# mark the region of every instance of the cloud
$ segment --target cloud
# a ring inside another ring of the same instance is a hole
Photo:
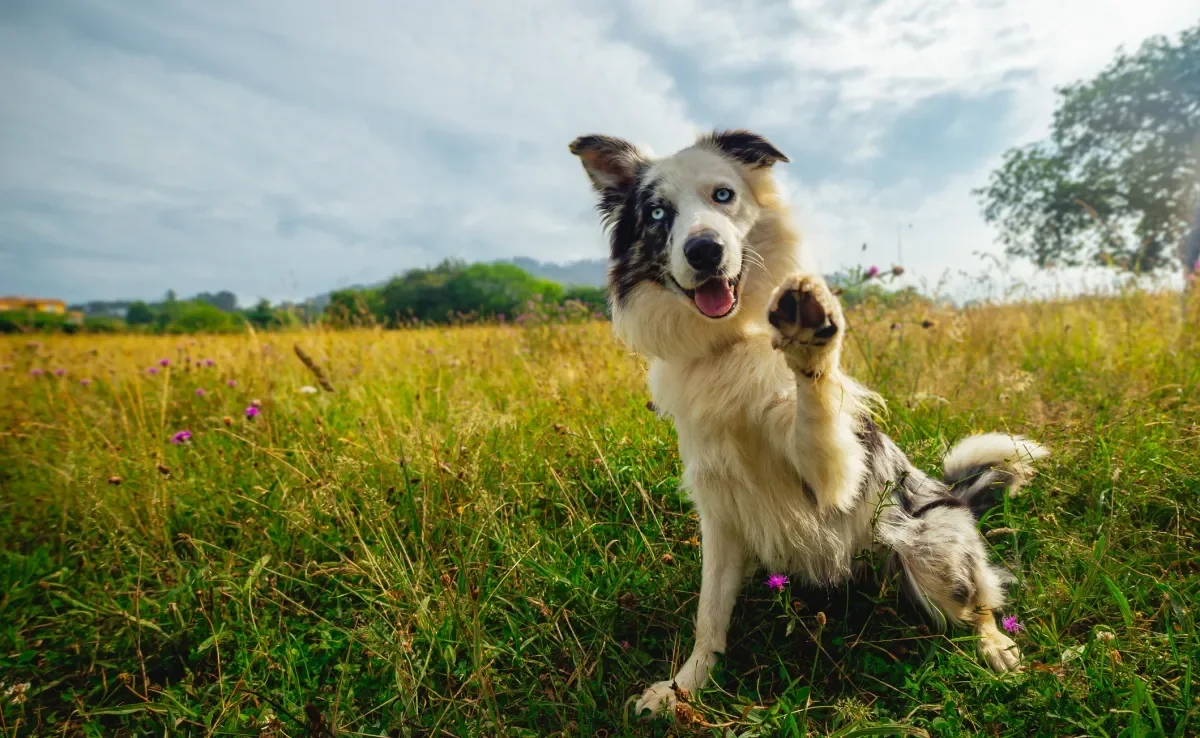
[[[1025,0],[960,3],[949,0],[757,1],[658,0],[654,3],[538,0],[422,6],[420,12],[383,0],[339,8],[318,0],[250,0],[232,5],[161,0],[16,0],[0,7],[0,83],[7,102],[0,110],[0,289],[84,299],[233,289],[243,299],[303,296],[448,258],[487,259],[520,255],[559,261],[605,254],[587,183],[565,144],[585,131],[622,135],[664,154],[686,144],[698,130],[716,125],[759,128],[794,158],[783,174],[814,248],[831,268],[871,255],[883,261],[902,226],[906,264],[922,274],[971,265],[971,251],[992,248],[969,189],[982,183],[1003,148],[1043,134],[1053,102],[1052,86],[1095,72],[1117,47],[1197,21],[1189,3],[1087,3],[1071,0],[1053,8]]]

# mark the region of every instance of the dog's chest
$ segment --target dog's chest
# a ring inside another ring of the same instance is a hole
[[[702,517],[732,527],[762,565],[772,570],[800,576],[815,584],[828,584],[842,580],[853,573],[855,554],[871,545],[869,513],[865,518],[858,509],[848,513],[822,513],[805,491],[800,474],[783,459],[767,451],[767,445],[749,438],[722,437],[705,434],[698,438],[680,433],[680,448],[688,492]]]

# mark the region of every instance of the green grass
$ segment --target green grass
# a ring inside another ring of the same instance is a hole
[[[1178,296],[1134,294],[1051,304],[897,315],[869,305],[851,312],[853,372],[890,400],[883,425],[924,469],[935,470],[947,445],[974,429],[1031,434],[1055,451],[1030,487],[982,522],[994,551],[1019,576],[1009,611],[1024,622],[1025,672],[997,678],[977,659],[970,633],[930,634],[886,578],[823,592],[794,585],[780,597],[751,581],[735,610],[729,653],[711,686],[692,701],[689,724],[631,719],[631,700],[689,653],[699,577],[698,523],[677,488],[680,471],[672,427],[648,412],[643,364],[616,345],[604,324],[186,338],[80,336],[0,342],[0,466],[0,735],[432,736],[667,735],[1196,735],[1200,728],[1194,613],[1200,587],[1200,303],[1184,319]],[[291,351],[295,342],[325,370],[335,391],[304,395],[297,388],[318,382]],[[169,438],[186,427],[194,438],[176,447]],[[172,365],[152,376],[145,369],[165,356]],[[249,420],[243,411],[257,398],[262,414]]]

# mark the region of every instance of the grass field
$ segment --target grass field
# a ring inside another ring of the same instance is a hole
[[[852,371],[890,401],[881,425],[926,469],[935,471],[948,444],[975,429],[1031,434],[1055,451],[1030,487],[982,522],[991,546],[1019,577],[1009,610],[1023,625],[1026,671],[998,679],[979,662],[969,633],[930,634],[890,581],[866,581],[828,592],[792,586],[779,596],[754,579],[735,610],[729,653],[712,686],[692,701],[688,725],[628,717],[631,700],[689,653],[699,579],[698,524],[677,488],[680,470],[671,426],[648,411],[643,364],[615,344],[605,323],[202,337],[8,337],[0,345],[0,735],[173,736],[921,735],[1196,735],[1200,732],[1195,621],[1200,577],[1200,300],[1183,309],[1178,295],[1133,294],[955,312],[859,308],[850,314]],[[326,374],[333,391],[301,392],[319,381],[292,350],[298,344]]]

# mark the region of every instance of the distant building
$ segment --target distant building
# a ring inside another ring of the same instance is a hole
[[[40,312],[59,315],[65,315],[68,307],[64,301],[56,299],[30,298],[13,296],[0,297],[0,312],[7,311],[27,311]]]

